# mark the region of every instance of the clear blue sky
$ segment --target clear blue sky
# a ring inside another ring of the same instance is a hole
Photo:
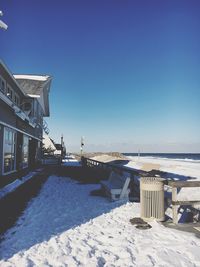
[[[164,1],[120,0],[91,1],[61,0],[36,0],[32,1],[22,0],[15,1],[7,0],[1,0],[0,8],[4,13],[3,19],[9,26],[7,31],[0,31],[0,55],[2,59],[13,73],[49,74],[53,76],[50,98],[50,105],[51,117],[47,119],[51,137],[58,142],[63,132],[67,148],[73,151],[79,151],[81,135],[85,137],[85,151],[112,151],[135,152],[139,149],[143,152],[200,152],[200,0],[168,0]]]

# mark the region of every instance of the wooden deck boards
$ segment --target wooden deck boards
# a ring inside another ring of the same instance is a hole
[[[200,223],[183,223],[175,224],[171,221],[165,221],[167,222],[162,222],[162,224],[166,227],[177,230],[182,231],[183,231],[195,234],[196,236],[200,238]]]

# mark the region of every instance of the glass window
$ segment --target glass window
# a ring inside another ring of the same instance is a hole
[[[18,106],[20,101],[19,100],[19,96],[16,94],[15,93],[14,100],[15,104]]]
[[[13,97],[13,91],[10,86],[7,86],[7,97],[9,97],[12,101]]]
[[[10,88],[11,87],[7,86],[7,96],[10,97]]]
[[[5,128],[4,135],[4,173],[8,173],[14,171],[15,169],[15,154],[16,154],[15,150],[15,146],[16,132],[13,130],[9,128]]]
[[[28,162],[29,146],[29,137],[25,135],[23,137],[23,141],[22,156],[22,168],[24,168],[28,167]]]
[[[3,78],[0,77],[0,89],[4,94],[5,92],[5,80],[4,82]]]
[[[13,99],[13,92],[14,91],[10,90],[10,98]]]
[[[0,89],[2,92],[2,79],[0,75]]]

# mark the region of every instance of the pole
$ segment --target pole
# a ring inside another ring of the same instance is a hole
[[[80,153],[81,151],[81,157],[83,153],[84,139],[82,135],[81,140],[81,144],[80,151],[81,149]]]

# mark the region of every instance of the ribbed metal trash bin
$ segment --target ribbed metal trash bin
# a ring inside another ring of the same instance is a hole
[[[155,177],[144,177],[140,179],[140,193],[141,213],[141,217],[145,220],[149,221],[154,219],[158,221],[164,221],[165,217],[164,208],[164,179]]]

